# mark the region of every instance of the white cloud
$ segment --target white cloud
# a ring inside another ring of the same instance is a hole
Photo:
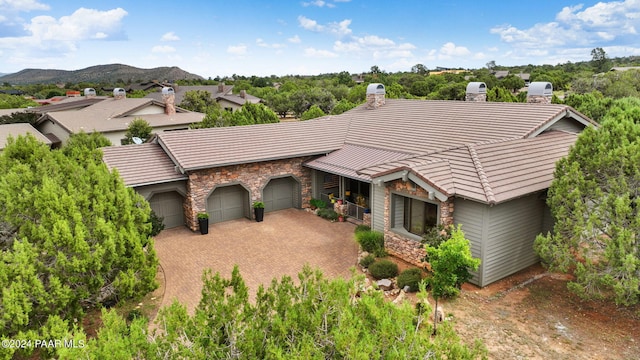
[[[240,45],[231,45],[227,47],[227,53],[238,56],[241,56],[246,55],[247,51],[247,46],[243,44],[238,44]]]
[[[453,42],[448,42],[443,45],[439,51],[440,57],[444,59],[454,57],[466,56],[471,53],[466,47],[462,46],[456,46]]]
[[[324,32],[333,34],[339,36],[345,36],[350,35],[353,31],[348,27],[351,23],[351,19],[346,19],[342,21],[338,22],[332,22],[325,25],[320,24],[314,20],[301,15],[298,18],[298,22],[301,27],[307,30],[317,32]]]
[[[305,57],[324,58],[335,58],[339,56],[337,54],[327,50],[320,50],[313,48],[306,48],[304,52]]]
[[[586,8],[582,5],[564,7],[555,17],[555,21],[546,23],[539,23],[527,29],[520,29],[510,25],[495,26],[490,32],[499,35],[502,41],[519,48],[561,48],[567,45],[571,46],[588,47],[596,44],[601,46],[603,41],[607,43],[620,42],[637,34],[637,28],[640,24],[640,1],[636,0],[599,2],[592,6]]]
[[[16,12],[27,12],[37,10],[41,10],[45,11],[50,9],[50,5],[40,3],[40,2],[33,0],[0,0],[0,8],[7,12],[11,11]]]
[[[314,0],[316,1],[304,2],[301,4],[305,7],[311,6],[322,7],[334,8],[335,6],[335,4],[329,3],[322,0]]]
[[[286,47],[286,45],[284,44],[275,43],[271,44],[267,43],[261,38],[257,38],[256,40],[256,44],[261,47],[268,48],[277,49],[281,49]]]
[[[181,39],[173,32],[168,32],[161,36],[161,41],[178,41]]]
[[[176,52],[176,49],[174,47],[166,45],[158,45],[156,46],[155,46],[150,50],[154,53],[172,53]]]
[[[57,20],[50,16],[39,16],[32,18],[30,23],[25,25],[25,29],[31,33],[30,38],[36,41],[76,41],[88,39],[95,39],[97,34],[102,34],[99,38],[103,39],[108,38],[120,31],[122,19],[128,14],[124,9],[120,8],[105,11],[101,11],[92,9],[80,8],[71,15],[62,17]]]
[[[299,36],[297,35],[296,35],[292,37],[287,39],[290,43],[294,43],[295,44],[301,43],[301,40]]]

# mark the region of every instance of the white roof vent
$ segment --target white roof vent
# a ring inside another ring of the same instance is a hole
[[[93,88],[85,88],[83,91],[84,96],[96,96],[96,90]]]
[[[386,94],[384,85],[380,83],[372,83],[367,86],[366,94],[375,94],[382,95]]]
[[[163,87],[162,90],[162,95],[174,95],[175,93],[174,89],[171,87]]]
[[[119,98],[125,97],[126,96],[126,92],[124,88],[115,88],[113,91],[113,93],[114,97]]]
[[[531,96],[552,96],[553,94],[553,87],[551,83],[549,82],[533,82],[529,84],[528,91],[528,95]]]
[[[466,93],[469,94],[486,94],[487,90],[486,88],[486,84],[483,82],[471,82],[467,85],[466,89]]]

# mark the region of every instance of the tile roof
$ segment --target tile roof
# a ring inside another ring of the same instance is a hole
[[[367,168],[359,172],[374,178],[405,170],[410,170],[447,196],[457,196],[491,204],[495,204],[548,188],[552,180],[556,162],[566,154],[577,138],[576,134],[559,131],[548,131],[534,138],[520,138],[466,145],[436,153],[401,160]]]
[[[347,144],[345,144],[342,148],[327,155],[308,162],[305,165],[311,168],[336,174],[347,177],[364,181],[370,181],[370,176],[363,174],[359,174],[356,170],[413,156],[411,154],[385,150],[376,148]]]
[[[175,165],[169,157],[158,144],[150,143],[135,145],[115,146],[102,148],[104,162],[110,170],[117,169],[124,182],[128,186],[138,186],[183,180],[188,177],[176,171]],[[130,155],[135,152],[135,156]]]
[[[10,124],[6,124],[0,125],[0,150],[5,148],[9,136],[15,138],[21,135],[25,136],[29,133],[33,135],[37,139],[42,142],[48,145],[52,144],[51,140],[50,140],[28,123],[14,123]]]
[[[259,98],[249,94],[245,94],[244,97],[242,95],[238,94],[226,94],[228,95],[223,95],[217,98],[219,100],[225,100],[238,105],[242,105],[248,102],[255,104],[259,103],[263,100]]]
[[[50,119],[58,123],[72,133],[83,131],[88,132],[103,132],[122,131],[127,129],[130,122],[136,118],[143,118],[154,128],[175,125],[188,125],[202,120],[205,114],[183,110],[178,108],[176,114],[168,115],[162,113],[136,113],[147,107],[156,106],[164,108],[164,104],[158,102],[152,99],[142,98],[131,98],[119,99],[109,98],[77,110],[48,112],[37,121],[41,122],[46,119]]]
[[[164,132],[157,135],[158,142],[172,157],[177,165],[185,171],[244,163],[314,155],[326,154],[343,147],[348,122],[341,118],[330,116],[301,122],[295,122],[201,129],[196,129],[177,132]]]

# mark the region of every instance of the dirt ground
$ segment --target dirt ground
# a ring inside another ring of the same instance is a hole
[[[640,359],[640,306],[628,308],[618,307],[613,303],[598,301],[583,301],[568,291],[566,286],[569,278],[564,275],[547,273],[543,267],[536,265],[484,288],[479,288],[469,284],[464,284],[460,298],[443,303],[444,312],[453,322],[458,334],[470,343],[476,338],[481,339],[488,349],[489,359]]]

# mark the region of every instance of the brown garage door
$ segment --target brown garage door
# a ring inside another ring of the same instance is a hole
[[[182,195],[175,191],[161,193],[154,194],[149,200],[150,207],[157,215],[164,218],[163,221],[166,229],[185,225],[183,205],[184,199]]]
[[[209,215],[209,223],[216,223],[240,218],[248,216],[248,193],[244,188],[239,185],[218,187],[209,197],[207,203],[207,207]]]
[[[293,178],[290,177],[271,179],[263,191],[263,197],[265,205],[265,212],[274,211],[293,207],[297,207],[296,205],[298,197],[296,193],[298,188],[297,183]]]

